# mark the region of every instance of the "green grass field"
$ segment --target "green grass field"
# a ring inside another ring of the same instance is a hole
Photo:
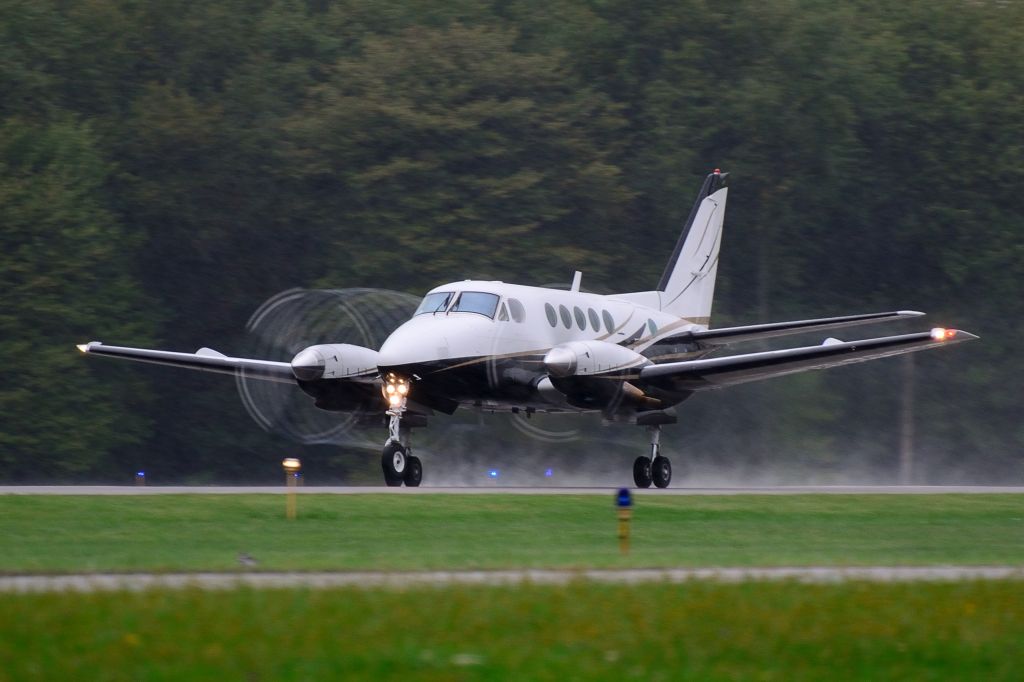
[[[412,591],[370,590],[155,591],[135,593],[0,595],[0,681],[46,680],[490,680],[1019,680],[1024,662],[1024,581],[999,582],[813,585],[769,583],[614,586],[579,583],[567,587],[429,588]]]
[[[877,583],[809,584],[774,582],[607,585],[579,582],[568,586],[420,587],[409,589],[256,589],[34,594],[0,593],[0,682],[19,680],[680,680],[1017,680],[1024,665],[1024,580],[947,583]],[[186,495],[110,497],[0,496],[0,573],[42,572],[239,570],[239,552],[257,558],[256,570],[439,569],[547,567],[1024,564],[1024,495],[820,495],[691,497],[639,496],[634,514],[632,553],[619,555],[611,496],[307,495],[300,496],[298,520],[284,520],[285,497],[273,495]]]
[[[0,572],[36,572],[236,570],[240,552],[257,558],[256,570],[443,569],[549,567],[1012,564],[1024,564],[1024,495],[946,495],[638,496],[634,513],[632,552],[624,557],[617,551],[615,510],[609,498],[590,496],[461,495],[301,495],[297,521],[284,519],[285,498],[279,495],[41,496],[0,496]]]

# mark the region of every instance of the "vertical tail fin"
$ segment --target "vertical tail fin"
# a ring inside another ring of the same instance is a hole
[[[699,324],[707,325],[710,315],[715,284],[727,194],[726,179],[728,175],[717,170],[706,177],[659,284],[661,309]]]

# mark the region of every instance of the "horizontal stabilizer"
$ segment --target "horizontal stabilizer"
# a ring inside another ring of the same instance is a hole
[[[960,330],[938,328],[925,332],[847,342],[838,341],[807,347],[737,355],[720,358],[694,360],[647,366],[640,370],[640,382],[675,391],[690,391],[705,390],[800,372],[838,366],[953,344],[978,338],[974,335]]]
[[[711,345],[727,345],[733,343],[765,339],[823,330],[893,321],[905,318],[922,316],[925,314],[917,311],[902,310],[897,311],[774,323],[703,330],[690,331],[661,340],[658,343],[691,343],[695,342]]]

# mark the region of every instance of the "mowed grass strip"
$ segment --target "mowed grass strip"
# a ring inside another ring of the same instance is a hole
[[[828,495],[685,497],[638,496],[633,517],[631,553],[620,555],[616,535],[616,517],[611,492],[607,498],[591,496],[461,495],[301,495],[298,500],[298,520],[285,520],[285,498],[278,495],[58,496],[0,496],[0,571],[9,573],[52,572],[238,570],[243,553],[255,559],[249,570],[376,570],[710,566],[1024,564],[1024,495]]]
[[[1024,581],[993,582],[812,585],[750,582],[735,585],[703,582],[675,585],[616,586],[578,583],[567,586],[459,587],[383,590],[150,591],[139,593],[0,595],[0,680],[289,680],[293,679],[508,680],[880,680],[1019,680],[1024,658]]]

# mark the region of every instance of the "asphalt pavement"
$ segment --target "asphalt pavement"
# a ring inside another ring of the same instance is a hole
[[[455,585],[562,585],[577,581],[623,584],[639,584],[656,582],[677,583],[699,580],[729,582],[789,580],[804,583],[836,583],[848,581],[883,582],[945,582],[965,580],[1024,580],[1024,567],[1008,566],[946,566],[924,567],[892,566],[869,566],[865,567],[746,567],[590,570],[537,569],[476,571],[369,572],[365,571],[335,572],[138,573],[116,574],[16,575],[0,576],[0,593],[135,591],[159,588],[170,589],[302,588],[306,589],[349,588],[353,587],[394,589]]]
[[[980,486],[976,485],[932,486],[811,485],[803,486],[703,487],[676,487],[664,489],[632,489],[633,494],[646,495],[772,495],[819,494],[1024,494],[1024,486]],[[0,486],[0,495],[144,495],[167,494],[282,494],[288,491],[284,486],[125,486]],[[617,487],[515,487],[511,486],[465,487],[437,487],[399,488],[367,486],[303,486],[293,489],[300,494],[327,494],[342,495],[365,494],[403,494],[410,495],[453,494],[594,495],[610,495]]]

